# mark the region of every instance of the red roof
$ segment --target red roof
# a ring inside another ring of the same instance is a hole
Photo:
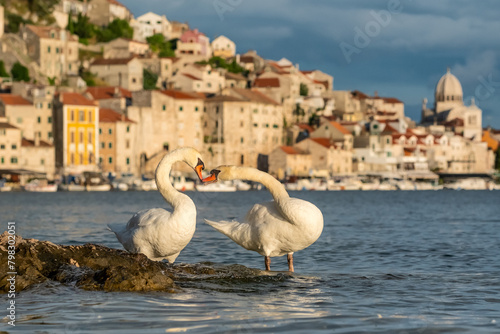
[[[0,122],[0,129],[18,129],[18,128],[8,123],[4,122]]]
[[[353,92],[352,90],[352,95],[356,98],[361,99],[365,99],[369,98],[369,96],[360,91],[356,90],[354,90]]]
[[[8,94],[0,94],[0,100],[6,105],[31,105],[33,104],[29,101],[18,95]]]
[[[135,58],[134,55],[133,57],[123,58],[116,58],[106,59],[104,58],[96,59],[92,62],[91,66],[94,65],[98,66],[105,65],[125,65],[127,64]]]
[[[301,129],[306,130],[310,133],[312,133],[314,130],[314,128],[307,124],[303,123],[298,123],[297,126]]]
[[[195,93],[190,93],[174,90],[164,90],[160,92],[175,99],[204,99],[204,97],[202,97],[202,95]]]
[[[253,63],[254,61],[254,57],[252,56],[241,56],[240,59],[240,63]]]
[[[339,123],[334,121],[331,121],[330,124],[332,125],[339,131],[345,135],[348,135],[352,133],[344,127]]]
[[[128,90],[121,87],[110,86],[108,87],[89,87],[86,91],[86,93],[90,94],[95,100],[99,100],[115,98],[115,92],[117,92],[118,91],[122,98],[123,97],[128,98],[132,98],[132,93]]]
[[[254,87],[260,87],[262,88],[271,87],[275,88],[280,87],[280,82],[278,78],[257,78],[254,83]]]
[[[133,123],[136,123],[128,118],[128,117],[113,110],[108,108],[100,108],[99,113],[99,122],[109,123],[120,122],[118,121]]]
[[[324,81],[314,80],[313,79],[314,83],[323,85],[327,89],[329,88],[329,84],[328,81]]]
[[[291,146],[280,146],[280,149],[286,153],[287,154],[294,155],[298,154],[302,154],[304,153],[300,152]]]
[[[42,140],[39,141],[39,145],[37,146],[35,146],[35,142],[34,140],[30,140],[23,138],[22,137],[22,141],[21,146],[26,147],[54,147],[51,144]]]
[[[335,147],[335,144],[331,142],[328,138],[309,138],[312,140],[318,144],[319,144],[327,148],[334,147]]]
[[[200,81],[201,79],[193,75],[186,73],[182,73],[183,75],[193,80],[197,80]]]
[[[399,103],[403,103],[403,102],[396,98],[390,97],[381,97],[379,98],[384,100],[384,102],[388,103],[392,103],[394,104]]]
[[[384,127],[383,133],[388,133],[386,132],[393,133],[397,133],[398,131],[389,124],[386,124],[385,129]]]
[[[55,95],[59,95],[59,99],[63,104],[74,105],[78,105],[97,106],[99,102],[92,100],[88,99],[82,95],[78,93],[62,92],[58,93]]]
[[[52,39],[52,33],[58,32],[57,33],[56,38],[60,40],[60,33],[62,29],[58,27],[50,26],[44,26],[26,25],[26,27],[39,37],[42,38]],[[69,34],[69,39],[74,41],[78,41],[78,36]]]

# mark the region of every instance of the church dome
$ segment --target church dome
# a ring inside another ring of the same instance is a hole
[[[463,97],[463,91],[460,82],[454,75],[450,73],[449,67],[446,74],[441,77],[437,84],[435,92],[435,98],[436,102],[462,101]]]

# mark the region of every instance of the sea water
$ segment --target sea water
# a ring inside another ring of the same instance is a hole
[[[48,282],[22,292],[16,297],[17,315],[16,327],[8,326],[6,317],[7,295],[2,295],[2,331],[32,333],[310,333],[500,333],[500,191],[344,192],[292,192],[291,196],[311,201],[323,211],[325,225],[322,235],[315,244],[294,254],[295,273],[288,274],[286,257],[272,258],[271,273],[245,278],[195,278],[177,283],[181,290],[177,293],[113,293],[84,291],[70,285]],[[122,248],[113,234],[106,230],[107,223],[126,223],[135,212],[143,209],[168,206],[157,192],[110,192],[106,193],[0,193],[0,212],[2,229],[6,231],[9,220],[15,222],[17,235],[64,244],[96,243],[115,248]],[[264,257],[242,248],[204,223],[203,218],[214,220],[241,219],[254,203],[272,200],[266,190],[230,193],[187,193],[198,206],[198,223],[196,232],[190,244],[181,253],[175,264],[207,262],[214,266],[237,264],[252,268],[264,269]]]

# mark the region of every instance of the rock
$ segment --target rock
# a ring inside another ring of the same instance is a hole
[[[98,245],[88,244],[81,246],[60,246],[47,241],[40,241],[33,239],[23,239],[17,235],[16,240],[15,264],[17,273],[15,283],[16,291],[21,291],[33,285],[50,280],[58,281],[62,283],[71,283],[83,289],[90,290],[117,291],[175,291],[176,287],[172,278],[173,274],[168,271],[169,264],[150,260],[144,254],[132,254],[127,252]],[[8,293],[10,286],[6,279],[11,277],[4,268],[8,268],[7,255],[8,235],[6,231],[0,237],[0,251],[2,255],[0,259],[0,292]]]

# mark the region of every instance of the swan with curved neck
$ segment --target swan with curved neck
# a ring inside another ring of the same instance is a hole
[[[246,249],[254,251],[264,256],[266,270],[270,270],[271,257],[281,256],[287,254],[289,271],[293,272],[293,253],[309,246],[315,242],[322,233],[323,225],[323,216],[320,210],[312,203],[299,199],[291,198],[281,183],[269,174],[250,167],[220,166],[211,171],[211,175],[201,181],[205,183],[238,179],[258,182],[265,186],[270,192],[274,201],[256,204],[251,208],[242,222],[232,221],[222,221],[218,222],[206,220],[204,221]]]
[[[155,175],[156,184],[161,195],[172,207],[172,212],[160,208],[156,208],[139,211],[130,219],[126,225],[108,225],[109,229],[114,232],[117,238],[127,251],[134,253],[143,253],[150,259],[159,261],[165,259],[172,264],[181,252],[190,241],[195,231],[196,219],[196,208],[194,203],[188,196],[177,191],[171,183],[169,176],[174,162],[183,161],[194,169],[199,179],[202,180],[202,172],[204,165],[199,152],[192,148],[180,148],[164,156],[157,167]]]

